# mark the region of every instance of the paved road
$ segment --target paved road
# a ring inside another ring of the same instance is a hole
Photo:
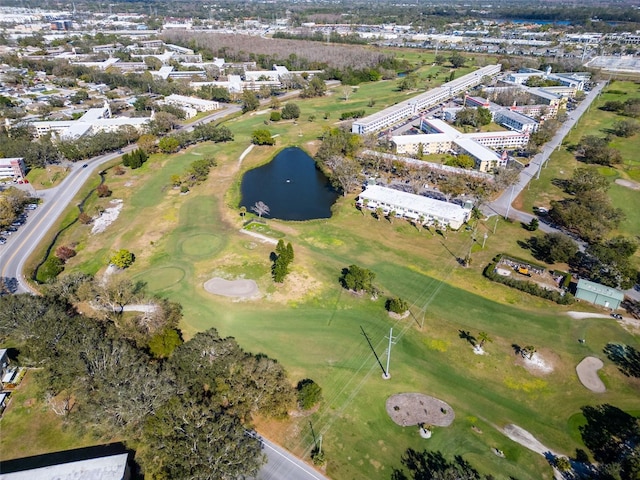
[[[260,438],[263,444],[263,451],[267,457],[267,462],[260,470],[255,480],[328,480],[328,478],[283,448],[264,438]]]
[[[534,215],[511,208],[511,203],[527,186],[530,181],[539,176],[540,171],[544,166],[555,149],[560,147],[564,138],[588,109],[604,87],[606,82],[601,82],[589,92],[585,98],[574,111],[570,113],[567,121],[563,123],[554,136],[543,148],[541,152],[534,156],[528,167],[524,168],[520,174],[517,182],[511,187],[505,190],[500,197],[483,207],[483,212],[489,216],[497,214],[517,221],[530,222]],[[543,231],[556,231],[547,225],[541,223],[540,228]]]

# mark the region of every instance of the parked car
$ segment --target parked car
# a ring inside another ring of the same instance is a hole
[[[618,320],[622,320],[623,319],[622,315],[615,313],[611,313],[611,316],[616,319]]]
[[[7,238],[1,237],[0,238],[0,245],[1,245],[5,244],[7,240],[5,239]]]

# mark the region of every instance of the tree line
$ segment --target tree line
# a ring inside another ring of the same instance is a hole
[[[255,475],[263,460],[260,442],[244,432],[255,414],[283,418],[295,402],[296,394],[281,365],[264,355],[246,353],[232,337],[223,338],[213,329],[198,334],[184,343],[177,325],[182,316],[179,304],[143,295],[143,284],[134,283],[119,275],[105,282],[83,275],[66,276],[45,288],[42,296],[22,295],[0,297],[0,341],[17,346],[19,363],[41,369],[36,375],[49,407],[73,427],[106,437],[120,436],[137,449],[136,459],[146,475],[155,478],[235,479],[242,475]],[[138,314],[123,312],[124,304],[145,298],[154,306]],[[80,314],[75,306],[79,301],[92,306]]]

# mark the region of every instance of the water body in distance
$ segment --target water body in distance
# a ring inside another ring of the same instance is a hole
[[[269,163],[249,171],[244,174],[241,185],[242,198],[241,203],[249,212],[256,202],[263,201],[270,209],[270,214],[265,218],[275,218],[285,220],[307,220],[330,217],[332,207],[339,194],[333,189],[327,177],[317,168],[314,159],[301,149],[296,147],[290,147],[281,151]]]

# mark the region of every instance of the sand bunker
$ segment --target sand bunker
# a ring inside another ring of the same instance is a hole
[[[215,277],[205,282],[204,287],[207,292],[218,295],[235,298],[251,298],[259,296],[260,294],[256,281],[243,279],[230,281],[219,277]]]
[[[386,400],[386,410],[388,414],[395,423],[402,426],[411,426],[423,424],[444,427],[449,426],[453,421],[455,417],[455,413],[451,406],[445,402],[433,397],[417,393],[405,393],[393,395]]]
[[[588,389],[596,393],[602,393],[606,391],[606,387],[596,372],[604,366],[603,362],[598,358],[589,356],[585,358],[577,365],[576,370],[580,382]]]

